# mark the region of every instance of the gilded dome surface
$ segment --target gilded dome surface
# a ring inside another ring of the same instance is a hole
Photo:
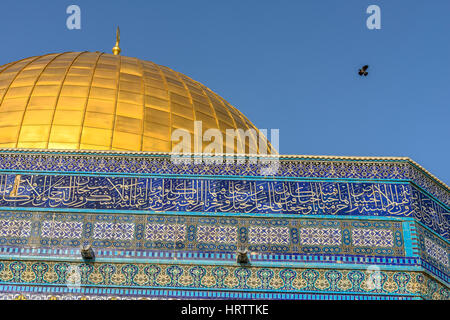
[[[225,129],[254,129],[259,133],[255,127],[244,115],[222,98],[203,85],[180,73],[151,62],[128,57],[97,52],[67,52],[27,58],[19,61],[0,66],[0,148],[76,149],[85,150],[113,150],[170,152],[175,142],[171,142],[171,135],[174,130],[179,128],[194,132],[194,121],[202,121],[203,132],[208,129],[219,129],[225,139]]]

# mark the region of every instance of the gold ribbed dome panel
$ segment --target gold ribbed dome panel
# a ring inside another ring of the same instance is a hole
[[[69,52],[58,54],[50,54],[26,59],[0,66],[0,148],[80,149],[170,152],[172,148],[171,136],[173,129],[182,128],[194,133],[194,121],[202,121],[203,131],[213,128],[219,129],[225,138],[226,129],[253,129],[260,133],[246,117],[222,98],[203,85],[180,73],[154,63],[133,58],[97,52]]]

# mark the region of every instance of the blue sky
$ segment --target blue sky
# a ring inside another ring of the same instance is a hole
[[[0,65],[30,56],[62,51],[110,51],[115,41],[115,27],[120,24],[122,54],[156,62],[181,72],[206,85],[237,107],[259,128],[280,128],[280,153],[286,154],[369,156],[409,156],[449,185],[450,179],[449,152],[450,125],[450,0],[383,1],[347,0],[258,1],[254,0],[128,1],[45,1],[2,0],[0,7],[2,14],[0,22]],[[75,3],[81,7],[81,30],[67,30],[66,25],[66,7]],[[381,7],[381,30],[369,30],[366,26],[366,9],[371,3]],[[360,78],[356,71],[364,64],[370,64],[368,77]]]

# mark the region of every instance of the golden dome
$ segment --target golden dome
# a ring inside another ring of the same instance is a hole
[[[77,149],[170,152],[177,141],[171,142],[171,133],[178,128],[194,133],[194,121],[202,121],[203,132],[208,129],[219,129],[225,138],[226,129],[254,129],[260,134],[253,124],[239,111],[222,98],[203,85],[180,73],[151,62],[128,57],[97,52],[69,52],[58,54],[54,54],[32,57],[0,66],[0,148]]]

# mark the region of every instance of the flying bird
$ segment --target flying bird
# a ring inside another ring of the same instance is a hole
[[[367,70],[369,66],[368,65],[364,65],[361,69],[360,68],[358,73],[361,77],[362,75],[367,76],[368,74],[369,73],[365,70]]]

